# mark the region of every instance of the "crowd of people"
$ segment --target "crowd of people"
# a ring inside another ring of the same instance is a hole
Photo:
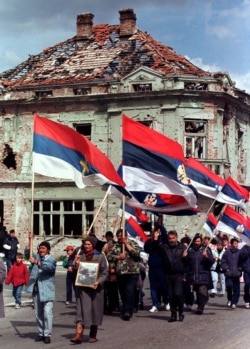
[[[98,327],[102,324],[104,314],[111,314],[119,311],[122,321],[130,321],[137,309],[144,309],[143,298],[143,282],[148,271],[152,305],[148,312],[158,312],[164,303],[164,310],[170,310],[170,316],[167,322],[185,321],[185,310],[191,310],[196,304],[195,314],[202,315],[209,297],[222,296],[227,296],[227,306],[234,310],[238,305],[240,294],[240,277],[244,277],[244,300],[246,309],[250,307],[250,246],[244,245],[240,250],[238,246],[239,242],[234,236],[229,242],[227,234],[211,238],[197,234],[192,238],[185,236],[179,240],[178,233],[174,230],[167,231],[162,225],[154,228],[144,245],[143,249],[136,239],[129,238],[125,230],[118,229],[115,238],[111,230],[106,233],[106,243],[102,243],[92,234],[84,235],[80,246],[76,248],[70,245],[65,247],[66,255],[62,266],[67,269],[66,276],[66,306],[76,300],[75,319],[75,333],[69,341],[74,344],[82,343],[85,329],[89,328],[89,343],[97,342]],[[55,298],[55,284],[56,260],[50,253],[51,247],[48,241],[44,241],[39,244],[36,253],[27,254],[30,264],[29,269],[23,261],[24,255],[16,250],[15,259],[8,270],[0,259],[0,317],[4,317],[3,296],[2,292],[4,283],[13,285],[13,296],[15,300],[15,308],[19,308],[21,304],[21,293],[25,285],[25,292],[33,297],[35,315],[38,332],[36,341],[47,344],[51,342],[53,323],[53,305]],[[147,261],[142,257],[142,250],[147,254]],[[11,245],[17,247],[18,241]],[[10,233],[11,239],[13,239],[13,232]]]

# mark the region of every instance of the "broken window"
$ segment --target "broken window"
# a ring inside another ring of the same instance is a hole
[[[13,151],[13,150],[8,144],[4,144],[3,157],[2,163],[9,169],[16,169],[16,161],[15,157],[16,155]]]
[[[197,120],[185,120],[185,137],[184,148],[185,156],[188,157],[200,158],[201,159],[206,157],[206,122]]]
[[[89,88],[75,88],[77,89],[73,89],[74,96],[75,95],[87,95],[91,93],[91,89]]]
[[[35,91],[35,97],[38,98],[44,98],[48,97],[53,96],[53,94],[52,90],[47,90],[45,91]]]
[[[52,235],[72,236],[79,237],[89,228],[93,221],[94,215],[94,200],[77,201],[69,200],[56,201],[48,200],[34,200],[34,229],[35,235],[54,236]]]
[[[141,84],[133,84],[133,88],[135,92],[143,92],[152,91],[152,84],[146,83],[148,84],[143,84],[139,83]]]
[[[83,135],[89,139],[90,141],[91,139],[91,133],[92,125],[89,123],[84,124],[80,123],[82,124],[73,124],[73,126],[77,132]]]

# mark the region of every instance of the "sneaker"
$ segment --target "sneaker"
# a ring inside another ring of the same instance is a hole
[[[232,309],[236,309],[236,305],[234,304],[232,304]]]
[[[69,305],[70,303],[71,302],[67,301],[66,300],[65,305]]]
[[[245,303],[245,308],[248,308],[246,309],[250,308],[250,304],[249,303]]]
[[[228,301],[227,306],[230,307],[231,307],[231,301]]]
[[[170,304],[169,303],[165,305],[166,312],[167,311],[171,310],[170,309]]]
[[[18,305],[17,303],[15,306],[15,309],[19,309],[20,307],[19,303]]]
[[[154,312],[158,312],[158,308],[156,306],[152,306],[152,307],[149,311],[149,312],[154,313]]]
[[[187,305],[186,308],[187,311],[192,311],[192,305]]]

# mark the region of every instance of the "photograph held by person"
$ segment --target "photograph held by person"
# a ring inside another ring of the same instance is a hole
[[[52,330],[53,324],[53,302],[55,299],[55,283],[56,261],[54,257],[50,253],[50,244],[48,241],[44,241],[39,244],[38,249],[38,254],[34,254],[29,260],[31,262],[30,279],[26,291],[27,294],[31,294],[33,298],[35,314],[38,331],[38,335],[35,341],[38,342],[42,341],[46,344],[49,344],[51,341]]]
[[[127,232],[123,233],[122,229],[118,229],[116,233],[117,241],[114,245],[110,252],[106,255],[109,263],[114,262],[116,265],[117,279],[120,296],[121,296],[122,306],[121,316],[123,321],[129,321],[132,316],[134,309],[135,301],[135,297],[139,275],[140,267],[139,263],[141,259],[140,256],[140,248],[138,244],[133,240],[128,239]]]
[[[5,281],[5,284],[8,285],[11,283],[13,286],[12,294],[15,300],[15,309],[19,309],[21,306],[21,296],[23,288],[23,286],[28,284],[29,278],[29,273],[28,269],[26,265],[23,261],[23,254],[21,253],[17,253],[16,257],[16,261],[12,266],[9,272]]]
[[[5,317],[4,304],[3,291],[3,287],[4,281],[6,277],[6,268],[4,263],[1,257],[0,258],[0,318],[4,318]]]
[[[202,243],[202,237],[200,234],[196,234],[194,238],[191,247],[183,254],[186,256],[189,268],[188,269],[188,278],[189,282],[193,285],[193,290],[196,294],[197,306],[196,315],[202,315],[204,310],[205,305],[209,298],[208,294],[208,290],[213,288],[211,273],[210,269],[214,262],[214,259],[210,248]]]
[[[13,229],[11,230],[10,230],[9,234],[6,238],[3,243],[3,247],[5,250],[5,257],[7,269],[7,271],[8,273],[11,267],[16,261],[16,256],[17,252],[20,247],[19,242],[15,235],[15,230]]]
[[[170,230],[167,235],[167,243],[159,244],[159,238],[160,234],[159,230],[154,232],[154,243],[157,246],[158,250],[162,257],[163,263],[163,269],[165,276],[167,284],[169,296],[171,316],[168,322],[173,322],[177,321],[177,312],[181,323],[184,319],[184,301],[183,288],[185,268],[184,260],[183,255],[185,250],[185,246],[178,241],[178,233],[174,230]]]
[[[75,344],[80,344],[83,340],[83,335],[85,327],[90,327],[89,338],[89,342],[93,343],[97,341],[96,335],[97,337],[98,326],[102,325],[104,306],[104,283],[108,276],[108,265],[107,260],[104,254],[94,249],[98,240],[94,236],[88,235],[83,241],[84,253],[75,256],[74,267],[77,272],[80,263],[85,261],[90,262],[99,262],[99,269],[97,279],[93,287],[81,286],[76,286],[76,316],[75,320],[76,326],[76,332],[74,337],[70,341]]]

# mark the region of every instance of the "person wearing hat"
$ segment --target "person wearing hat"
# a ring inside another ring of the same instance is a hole
[[[80,344],[83,339],[83,332],[86,327],[90,327],[89,342],[93,343],[97,341],[97,334],[98,326],[102,325],[104,306],[104,283],[108,276],[108,264],[105,255],[95,249],[97,240],[93,235],[87,235],[83,240],[83,247],[82,254],[76,254],[74,265],[75,270],[78,270],[80,263],[85,261],[90,262],[97,262],[99,263],[97,279],[92,286],[76,286],[76,316],[75,320],[76,326],[76,332],[74,337],[70,341],[75,344]]]
[[[38,335],[35,341],[38,342],[42,341],[46,344],[49,344],[51,342],[51,338],[53,321],[53,302],[55,299],[55,281],[56,261],[54,257],[50,254],[50,244],[48,241],[44,241],[39,244],[38,249],[38,253],[33,255],[29,260],[31,263],[30,279],[28,285],[26,289],[26,294],[32,294],[33,298],[35,313],[36,320],[38,331]]]
[[[69,259],[73,252],[75,248],[71,245],[67,245],[64,250],[66,253],[66,255],[62,262],[62,266],[67,269],[66,278],[66,300],[65,304],[68,305],[71,303],[72,303],[72,297],[73,293],[72,291],[73,289],[75,293],[75,284],[74,286],[75,280],[75,274],[74,276],[72,265],[69,264]]]

